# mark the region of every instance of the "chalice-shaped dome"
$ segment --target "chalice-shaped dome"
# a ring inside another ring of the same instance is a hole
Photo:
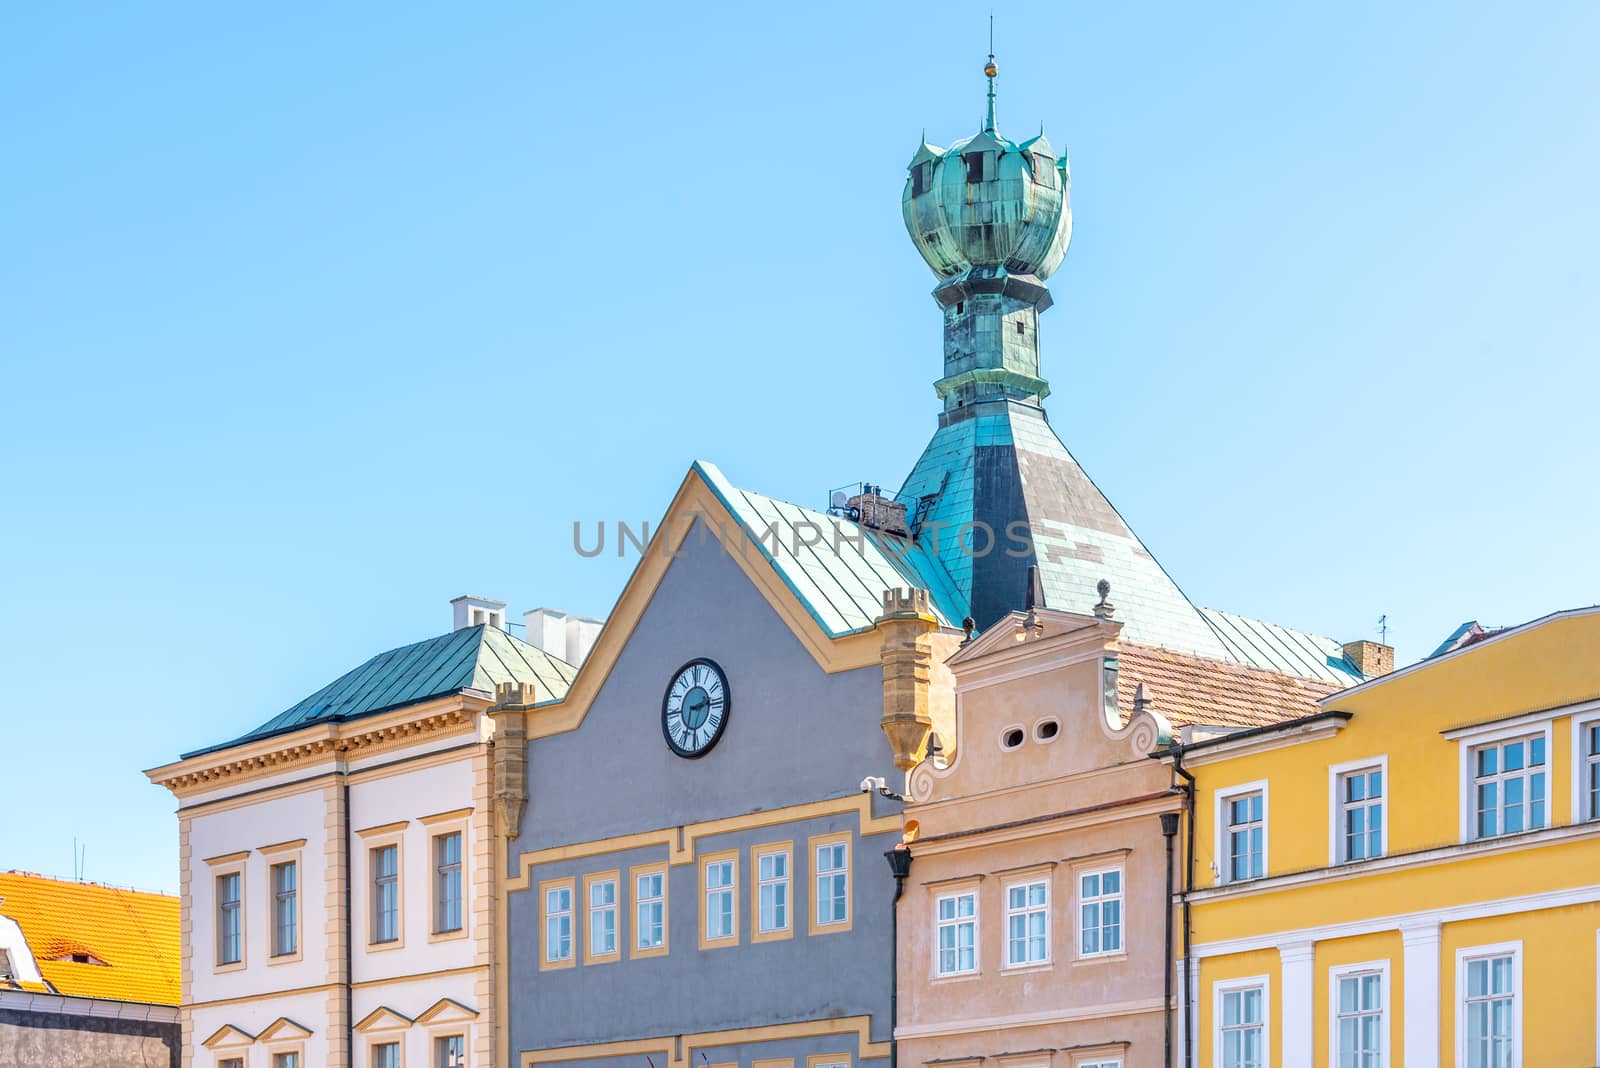
[[[988,106],[983,131],[944,150],[923,142],[910,163],[902,199],[904,222],[914,243],[936,275],[947,280],[975,267],[999,267],[1010,273],[1047,278],[1063,260],[1071,237],[1070,173],[1066,156],[1057,157],[1043,133],[1019,144],[1002,137],[996,130],[994,98],[995,67],[992,58],[984,70],[989,79]]]

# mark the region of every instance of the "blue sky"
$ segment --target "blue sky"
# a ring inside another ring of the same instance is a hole
[[[177,887],[174,803],[140,771],[252,727],[375,652],[448,629],[448,599],[464,591],[604,616],[632,562],[573,553],[572,523],[656,518],[695,457],[716,461],[735,482],[814,506],[852,479],[898,485],[934,428],[940,343],[931,277],[902,231],[897,199],[919,132],[945,143],[974,131],[982,114],[986,11],[969,5],[760,5],[730,12],[673,5],[291,5],[265,10],[169,4],[0,8],[0,235],[0,710],[7,819],[0,821],[0,865],[70,875],[72,837],[86,841],[89,878],[169,890]],[[1591,4],[1069,5],[1005,5],[996,27],[1002,132],[1047,134],[1073,158],[1075,237],[1041,330],[1052,420],[1071,449],[1194,600],[1341,638],[1370,636],[1385,612],[1402,660],[1420,656],[1463,618],[1503,624],[1600,599],[1595,267],[1600,228],[1599,8]]]

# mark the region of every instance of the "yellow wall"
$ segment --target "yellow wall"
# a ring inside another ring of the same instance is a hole
[[[1330,969],[1337,966],[1383,960],[1389,963],[1389,996],[1392,1064],[1400,1065],[1403,1061],[1398,1021],[1404,1021],[1404,969],[1402,941],[1397,931],[1332,940],[1317,943],[1313,976],[1316,1008],[1313,1017],[1313,1032],[1318,1064],[1331,1064],[1331,995]]]

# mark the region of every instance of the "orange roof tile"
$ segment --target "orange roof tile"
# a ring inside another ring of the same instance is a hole
[[[62,995],[170,1005],[180,1004],[180,910],[178,897],[47,878],[25,872],[0,873],[0,913],[17,921],[44,976]],[[85,952],[104,965],[50,960],[51,956]]]
[[[1122,643],[1118,650],[1118,705],[1125,718],[1132,715],[1136,688],[1143,682],[1152,708],[1176,728],[1194,724],[1239,727],[1264,726],[1315,714],[1321,710],[1317,702],[1342,687],[1320,680],[1293,676],[1166,649]]]

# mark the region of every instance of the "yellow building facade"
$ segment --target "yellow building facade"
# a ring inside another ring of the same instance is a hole
[[[1490,1066],[1574,1068],[1600,1062],[1600,607],[1563,612],[1507,630],[1324,699],[1317,714],[1268,728],[1188,738],[1166,758],[1194,779],[1192,888],[1186,895],[1189,944],[1183,959],[1190,1064],[1223,1068]]]

